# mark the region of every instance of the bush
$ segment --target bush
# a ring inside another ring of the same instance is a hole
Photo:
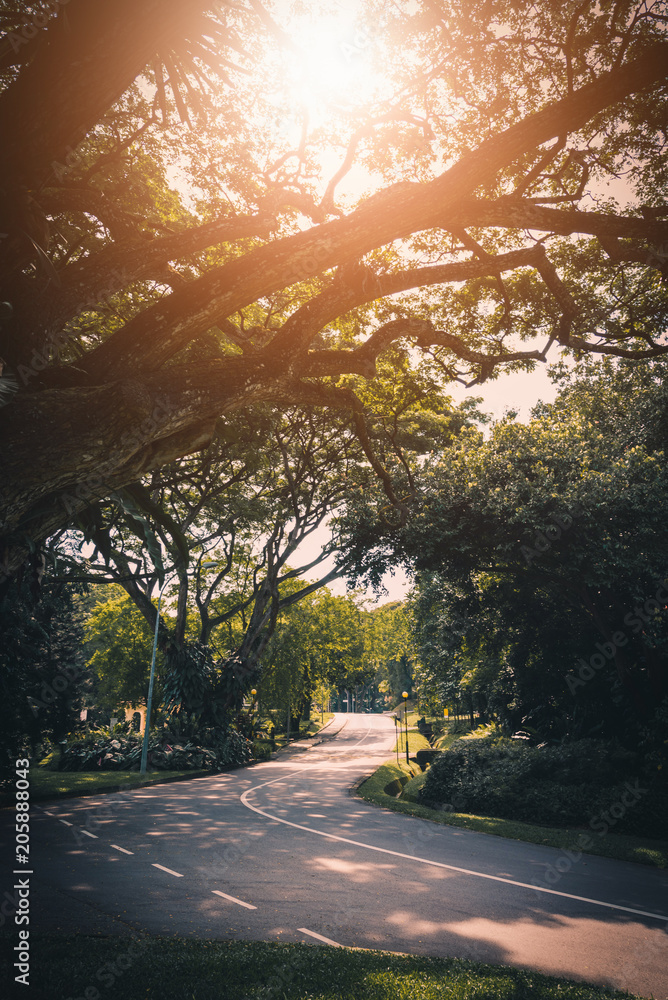
[[[270,743],[261,739],[255,739],[253,743],[253,759],[257,761],[267,761],[271,759],[272,753],[272,748]]]
[[[457,741],[433,762],[419,795],[419,802],[425,805],[450,805],[454,810],[553,826],[588,825],[598,819],[600,830],[604,824],[618,832],[637,833],[649,836],[664,836],[668,827],[668,797],[665,786],[657,777],[645,775],[639,757],[603,741],[584,739],[567,745],[532,747],[526,743],[491,736],[481,739]],[[642,789],[636,794],[630,794],[629,787]]]
[[[149,739],[147,765],[154,770],[203,770],[217,771],[227,767],[240,765],[252,759],[251,742],[235,730],[220,731],[212,729],[187,727],[193,731],[185,736],[186,728],[172,725],[159,736]],[[68,746],[61,758],[59,770],[70,771],[113,770],[139,770],[141,759],[143,737],[138,735],[110,734],[98,730]]]

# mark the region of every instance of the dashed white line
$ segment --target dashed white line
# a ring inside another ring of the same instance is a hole
[[[67,821],[63,819],[58,820],[65,825],[69,827],[72,827],[73,825],[72,823]]]
[[[45,814],[51,817],[53,817],[56,815],[46,810],[43,810]]]
[[[183,877],[183,875],[172,870],[168,868],[156,863],[152,863],[153,866],[176,877]]]
[[[322,942],[331,946],[338,947],[344,947],[344,946],[328,938],[310,930],[304,927],[296,929],[301,933],[308,935]]]
[[[213,893],[222,897],[228,900],[244,907],[253,910],[258,908],[253,905],[243,901],[233,896],[218,890],[212,890]]]
[[[129,851],[117,845],[111,844],[111,847],[117,850],[129,855],[133,855],[135,853],[130,851]]]
[[[425,858],[400,852],[361,842],[287,820],[275,813],[269,812],[251,804],[248,800],[248,796],[280,781],[286,781],[297,776],[303,776],[305,772],[300,770],[247,789],[240,797],[240,801],[249,809],[260,815],[299,830],[335,841],[383,854],[404,859],[414,863],[422,864],[542,893],[653,919],[664,921],[668,919],[666,915],[625,906],[587,897],[576,895],[474,870],[467,869]]]
[[[95,835],[84,829],[82,829],[81,832],[82,833],[93,839],[99,839],[97,835]]]

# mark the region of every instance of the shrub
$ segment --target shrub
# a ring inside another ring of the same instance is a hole
[[[225,731],[203,728],[186,735],[178,731],[186,727],[173,726],[150,740],[148,747],[148,764],[151,768],[161,770],[206,770],[217,771],[227,767],[243,764],[252,759],[252,749],[250,741],[232,728]],[[94,732],[68,746],[62,756],[59,769],[67,771],[114,770],[139,770],[142,750],[143,737],[136,735],[109,735],[102,732]]]
[[[420,803],[427,805],[450,805],[455,810],[553,826],[584,825],[607,815],[606,825],[618,832],[640,833],[650,836],[665,836],[668,817],[668,798],[664,785],[653,778],[642,777],[642,765],[637,755],[620,749],[607,742],[585,739],[567,745],[532,747],[528,743],[491,737],[482,739],[458,740],[432,763],[419,796]],[[641,794],[632,797],[626,782],[635,788],[640,777]]]

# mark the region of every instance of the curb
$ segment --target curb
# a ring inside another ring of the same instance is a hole
[[[281,755],[292,750],[299,752],[307,751],[325,741],[322,735],[336,720],[333,718],[326,723],[315,733],[308,735],[293,743],[288,744],[273,752],[270,757],[271,760],[279,759]],[[331,735],[328,732],[327,736]]]
[[[361,777],[357,779],[349,786],[348,791],[348,795],[354,796],[364,783],[372,777],[375,772],[379,768],[377,768],[368,774]]]

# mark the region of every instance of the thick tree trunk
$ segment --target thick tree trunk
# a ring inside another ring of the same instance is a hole
[[[33,239],[40,244],[39,231],[44,222],[38,193],[51,178],[60,180],[77,160],[77,147],[161,49],[186,35],[196,17],[207,5],[198,0],[186,4],[177,0],[70,0],[44,28],[38,28],[40,45],[32,45],[34,53],[10,87],[0,97],[0,199],[0,222],[10,236],[0,243],[0,273],[14,272],[33,255]],[[9,38],[20,59],[31,43],[20,33]]]
[[[161,48],[187,35],[195,17],[208,5],[200,0],[130,0],[70,0],[44,29],[43,42],[32,61],[22,69],[17,79],[0,97],[0,134],[4,137],[0,153],[0,184],[5,188],[11,180],[32,190],[39,189],[52,174],[56,163],[63,162],[129,87]],[[13,42],[20,56],[22,35]]]

